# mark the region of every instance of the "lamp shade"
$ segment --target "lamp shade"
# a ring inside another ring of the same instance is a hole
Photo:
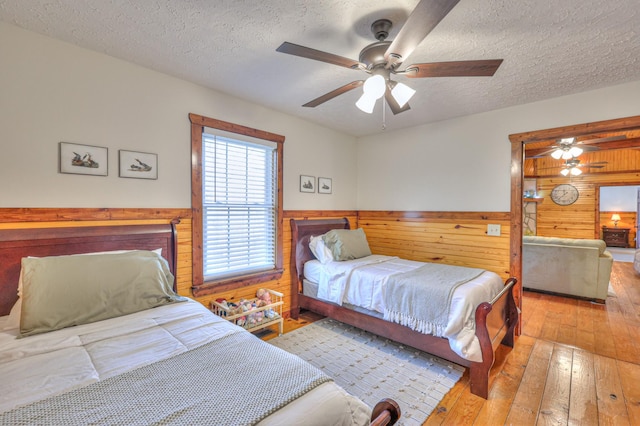
[[[569,152],[572,157],[576,157],[580,156],[583,152],[583,149],[575,146],[569,149]]]
[[[377,98],[365,92],[361,96],[357,102],[356,101],[356,106],[362,111],[369,114],[373,112]]]
[[[564,152],[561,148],[559,148],[557,149],[551,153],[552,158],[556,159],[556,160],[561,158]]]
[[[397,83],[393,89],[392,89],[391,93],[393,97],[401,108],[407,103],[416,92],[415,90],[406,85],[402,83]]]
[[[382,97],[386,90],[386,85],[384,77],[381,75],[377,74],[373,75],[365,80],[363,87],[363,92],[368,95],[373,97],[374,99],[378,99]]]
[[[620,215],[618,214],[613,214],[611,218],[612,221],[620,221],[621,219]]]

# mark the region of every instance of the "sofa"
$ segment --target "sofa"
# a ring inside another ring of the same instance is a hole
[[[603,304],[607,296],[613,260],[611,253],[607,251],[605,241],[597,239],[579,239],[533,236],[524,236],[523,240],[522,261],[522,284],[525,289],[535,290],[587,299]]]

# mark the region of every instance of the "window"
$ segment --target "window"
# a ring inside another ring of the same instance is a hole
[[[276,279],[282,274],[282,235],[280,222],[282,209],[282,148],[284,137],[237,125],[191,114],[192,130],[192,153],[193,271],[193,294],[197,296]]]

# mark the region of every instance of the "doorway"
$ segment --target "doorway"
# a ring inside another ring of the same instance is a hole
[[[592,135],[602,132],[620,132],[640,129],[640,116],[625,118],[547,129],[509,135],[511,143],[511,210],[510,274],[518,278],[519,282],[515,292],[516,302],[519,308],[522,309],[522,293],[521,278],[522,274],[523,196],[523,189],[524,175],[523,171],[525,144],[558,139],[569,136],[575,137]],[[640,147],[640,138],[636,138],[637,147]],[[517,330],[518,334],[521,332],[520,325]]]

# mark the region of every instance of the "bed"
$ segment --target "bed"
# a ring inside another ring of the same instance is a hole
[[[372,409],[346,392],[321,372],[300,359],[264,342],[245,330],[213,314],[201,304],[175,294],[176,238],[175,223],[169,225],[137,225],[9,230],[0,231],[0,406],[0,424],[258,424],[263,425],[288,424],[393,424],[401,415],[394,400],[383,400]]]
[[[448,338],[427,334],[412,322],[397,321],[371,309],[375,304],[370,301],[376,297],[369,297],[370,306],[362,306],[345,303],[344,295],[352,290],[339,285],[344,275],[352,281],[361,267],[361,259],[373,264],[373,269],[389,269],[393,271],[385,280],[405,276],[397,272],[409,264],[391,260],[401,266],[387,266],[385,259],[373,255],[371,262],[365,248],[354,260],[326,262],[324,273],[329,275],[330,290],[322,290],[322,297],[318,296],[316,288],[318,283],[305,277],[305,268],[308,275],[314,275],[310,271],[324,255],[316,250],[317,257],[311,252],[310,243],[317,241],[320,236],[326,237],[351,229],[348,220],[344,219],[291,220],[292,236],[292,251],[291,266],[292,274],[291,317],[297,318],[301,309],[309,310],[432,354],[469,368],[470,388],[472,393],[486,399],[488,395],[489,373],[495,358],[495,351],[501,343],[513,348],[515,337],[515,327],[518,321],[518,313],[513,295],[513,288],[517,279],[510,278],[499,286],[492,297],[476,304],[470,312],[471,325],[479,354],[467,356],[458,349],[454,350]],[[478,277],[464,284],[458,283],[453,296],[467,286],[482,288],[488,275],[480,271]],[[402,293],[387,291],[388,295],[396,295],[395,299],[409,300],[410,287],[401,287],[408,293]],[[353,270],[339,264],[357,262]],[[456,312],[452,305],[447,311]],[[470,270],[461,273],[472,275]],[[454,300],[450,294],[448,300]],[[415,280],[418,275],[410,277]]]

